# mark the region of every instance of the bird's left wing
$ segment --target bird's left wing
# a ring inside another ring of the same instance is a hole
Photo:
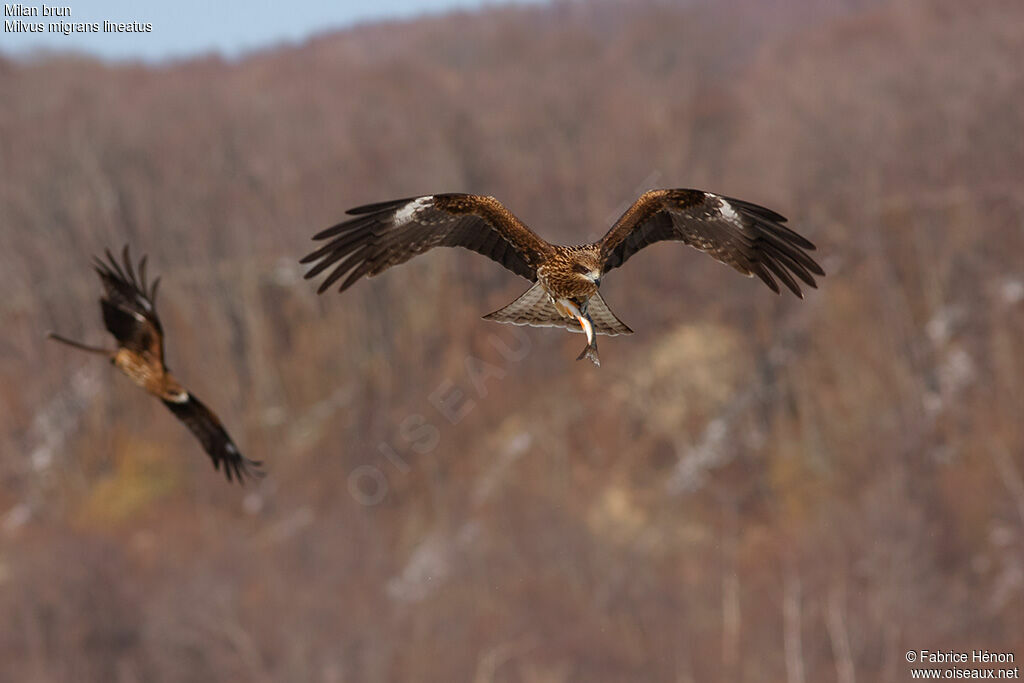
[[[163,365],[163,331],[155,306],[155,301],[159,278],[149,285],[146,276],[146,256],[140,260],[137,274],[132,264],[127,244],[122,251],[123,265],[119,263],[110,251],[106,251],[107,261],[95,260],[95,268],[103,284],[104,292],[101,304],[105,326],[121,346]]]
[[[338,291],[344,291],[363,276],[372,276],[436,247],[463,247],[488,257],[515,273],[532,281],[536,281],[536,268],[552,250],[551,245],[541,239],[493,197],[463,194],[437,194],[397,200],[357,207],[346,212],[354,217],[314,235],[314,240],[330,240],[327,244],[303,258],[302,263],[317,262],[304,276],[309,279],[332,267],[332,271],[317,290],[321,293],[347,274]]]
[[[189,392],[183,391],[179,394],[163,397],[163,402],[189,429],[199,440],[204,450],[212,459],[215,469],[220,469],[223,462],[225,475],[230,482],[233,478],[242,483],[246,477],[263,477],[263,472],[259,469],[262,463],[251,460],[243,456],[216,415]]]
[[[824,276],[823,269],[805,252],[816,249],[812,243],[784,225],[786,219],[773,211],[751,203],[698,190],[682,189],[665,189],[646,192],[625,212],[598,244],[603,261],[603,273],[619,266],[640,249],[659,241],[679,241],[690,245],[748,276],[757,276],[777,294],[780,290],[774,278],[781,280],[793,293],[802,298],[802,293],[794,275],[810,287],[817,287],[813,275]]]

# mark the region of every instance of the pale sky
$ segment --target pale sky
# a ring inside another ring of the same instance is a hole
[[[379,0],[368,2],[345,0],[164,0],[160,2],[140,2],[136,0],[56,0],[44,3],[34,0],[26,0],[21,3],[5,3],[4,30],[0,35],[0,54],[24,56],[39,50],[82,52],[109,59],[140,59],[151,61],[215,52],[228,57],[235,57],[253,50],[284,43],[296,43],[321,32],[371,21],[406,18],[458,9],[474,9],[490,5],[509,3],[492,0]],[[99,23],[100,33],[47,33],[49,24],[61,21]],[[103,33],[103,20],[119,23],[152,23],[152,32],[132,33]],[[18,21],[28,24],[43,23],[43,33],[14,32],[11,24]],[[70,8],[71,17],[42,16],[44,6]],[[37,8],[40,16],[9,16],[16,4],[26,8]],[[518,3],[539,0],[513,0]]]

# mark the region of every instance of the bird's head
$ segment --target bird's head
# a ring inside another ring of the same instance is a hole
[[[588,251],[577,253],[573,261],[573,272],[575,276],[595,286],[599,286],[602,274],[601,264],[597,255]]]

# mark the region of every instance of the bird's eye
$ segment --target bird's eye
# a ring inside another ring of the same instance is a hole
[[[574,267],[575,271],[580,274],[586,274],[590,272],[590,268],[583,264],[575,264]]]

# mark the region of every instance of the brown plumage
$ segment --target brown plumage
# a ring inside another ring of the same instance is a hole
[[[241,482],[247,476],[261,476],[260,463],[243,457],[215,414],[182,386],[169,371],[164,362],[164,334],[155,306],[159,277],[149,286],[146,276],[146,256],[140,259],[137,276],[131,261],[129,251],[126,245],[122,253],[123,267],[107,249],[107,262],[95,259],[95,268],[102,282],[104,294],[100,301],[105,328],[116,338],[118,347],[113,351],[85,345],[50,332],[50,338],[86,351],[106,355],[114,365],[138,385],[161,400],[196,436],[218,471],[222,463],[228,480],[236,479]]]
[[[815,248],[811,242],[784,226],[786,218],[762,206],[697,190],[672,189],[650,191],[641,196],[597,243],[574,246],[552,245],[537,236],[494,198],[462,194],[427,195],[362,206],[347,212],[354,217],[315,235],[314,240],[328,240],[326,244],[302,259],[301,263],[316,263],[304,276],[309,279],[330,268],[334,268],[318,289],[319,294],[346,275],[338,290],[342,292],[364,276],[374,276],[436,246],[463,247],[484,255],[536,284],[509,305],[484,317],[499,322],[536,326],[557,326],[587,334],[588,344],[578,358],[586,357],[599,364],[595,335],[631,334],[631,330],[614,316],[597,291],[602,277],[642,248],[659,241],[679,241],[694,247],[748,276],[757,276],[778,294],[780,290],[776,278],[801,299],[803,295],[797,280],[816,288],[815,275],[824,276],[822,269],[806,252]]]

